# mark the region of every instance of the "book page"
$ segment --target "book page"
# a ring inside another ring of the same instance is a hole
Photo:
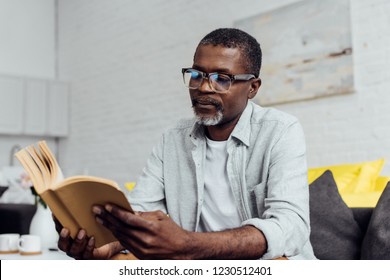
[[[44,192],[46,188],[44,184],[44,182],[41,171],[29,153],[25,149],[21,149],[23,150],[18,151],[15,155],[22,165],[28,174],[32,182],[37,193],[39,194]]]
[[[51,184],[50,175],[50,171],[45,162],[45,161],[33,145],[26,147],[25,149],[33,160],[40,171],[43,181],[43,188],[47,189],[48,188],[49,188]]]
[[[60,168],[58,163],[53,154],[47,145],[45,141],[40,141],[38,144],[39,147],[41,152],[45,157],[48,161],[51,167],[52,173],[51,171],[53,185],[57,184],[58,183],[64,179],[64,177],[61,168]]]

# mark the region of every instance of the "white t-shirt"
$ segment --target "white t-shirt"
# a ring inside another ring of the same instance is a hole
[[[228,157],[227,150],[227,141],[213,141],[207,138],[206,157],[205,168],[204,173],[205,177],[204,202],[202,208],[199,227],[199,230],[203,232],[210,231],[217,231],[237,227],[241,224],[241,219],[233,195],[229,182],[227,172],[227,161]]]

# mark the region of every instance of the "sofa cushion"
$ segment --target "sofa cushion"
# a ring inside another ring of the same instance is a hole
[[[311,230],[310,238],[316,257],[320,259],[360,259],[360,249],[363,237],[362,232],[358,224],[355,220],[351,209],[345,204],[340,195],[331,171],[327,170],[320,177],[310,184],[310,208]]]
[[[351,193],[341,194],[341,196],[344,201],[348,207],[353,208],[375,208],[377,204],[382,193],[381,191],[371,191],[373,192],[357,193]]]
[[[361,259],[377,259],[390,260],[390,193],[390,183],[388,183],[379,200],[377,205],[373,211],[363,242],[362,246],[362,250]]]
[[[380,159],[373,161],[365,162],[349,164],[343,164],[313,168],[308,169],[308,180],[310,184],[327,170],[330,170],[332,173],[335,181],[340,192],[342,192],[347,189],[358,191],[363,188],[366,192],[367,188],[371,190],[375,188],[376,181],[381,171],[384,164],[384,159]]]
[[[384,187],[381,189],[377,189],[377,182],[384,163],[384,159],[380,159],[374,161],[351,164],[344,164],[324,167],[312,168],[308,169],[308,176],[309,184],[312,182],[327,170],[331,171],[341,196],[348,207],[374,207],[379,199]]]
[[[349,208],[352,210],[354,218],[360,227],[362,231],[363,236],[364,236],[367,230],[372,214],[374,208],[370,207],[366,207],[368,208]]]

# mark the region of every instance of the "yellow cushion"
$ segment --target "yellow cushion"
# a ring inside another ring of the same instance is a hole
[[[376,184],[377,178],[378,178],[384,164],[384,159],[379,160],[362,164],[358,176],[354,178],[354,180],[346,187],[342,190],[340,190],[340,194],[355,193],[362,193],[371,192],[375,191]]]
[[[378,176],[375,182],[374,187],[372,190],[364,192],[351,192],[349,193],[345,192],[341,194],[344,201],[349,207],[376,207],[378,201],[388,182],[390,182],[390,177],[384,176]]]
[[[390,179],[390,177],[378,177],[384,164],[384,159],[379,159],[379,160],[354,164],[346,164],[313,168],[308,169],[308,176],[309,184],[321,175],[327,170],[331,171],[338,187],[340,194],[343,199],[349,207],[371,207],[376,204],[383,190],[387,183],[386,180]]]
[[[351,191],[351,188],[357,186],[359,191],[365,190],[367,188],[371,189],[375,189],[375,183],[381,171],[384,164],[384,159],[379,159],[379,160],[367,162],[352,164],[345,164],[313,168],[308,169],[308,180],[310,184],[327,170],[331,171],[334,177],[339,190],[342,192],[346,189]],[[359,181],[364,179],[366,184],[368,179],[368,185],[360,184],[363,182]]]
[[[360,170],[360,166],[356,164],[346,164],[344,165],[338,165],[322,167],[314,168],[310,168],[308,171],[308,178],[309,184],[310,184],[327,170],[331,171],[335,180],[339,190],[341,190],[347,187],[353,180],[355,178],[358,176]]]
[[[387,184],[390,180],[390,177],[386,176],[379,176],[376,181],[375,187],[375,191],[378,191],[383,192],[383,191],[385,188]]]
[[[376,207],[378,201],[382,193],[381,191],[373,191],[375,192],[359,193],[351,193],[343,194],[342,197],[347,206],[351,208],[356,207]]]

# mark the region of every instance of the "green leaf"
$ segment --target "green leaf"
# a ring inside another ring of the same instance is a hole
[[[38,203],[42,205],[46,210],[47,206],[47,205],[44,201],[39,195],[36,191],[33,185],[32,187],[31,185],[30,189],[32,193],[35,197],[35,205],[38,205]]]

